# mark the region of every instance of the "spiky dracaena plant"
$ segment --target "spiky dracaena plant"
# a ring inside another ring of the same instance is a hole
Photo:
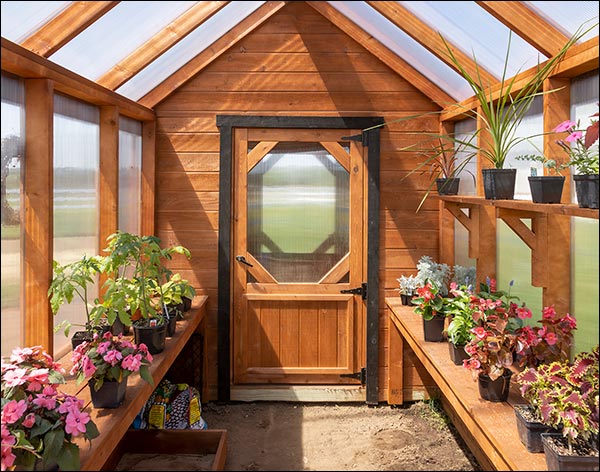
[[[598,434],[599,419],[599,348],[597,344],[592,351],[578,353],[572,362],[566,361],[547,364],[541,364],[536,368],[530,368],[517,374],[516,379],[523,397],[533,408],[539,418],[540,422],[562,431],[563,436],[567,439],[571,453],[576,440],[590,441],[593,434]]]

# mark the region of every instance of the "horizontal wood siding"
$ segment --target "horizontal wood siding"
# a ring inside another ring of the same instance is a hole
[[[156,234],[167,244],[182,244],[192,251],[192,260],[179,257],[173,259],[170,266],[192,282],[200,293],[209,295],[205,340],[208,344],[205,375],[207,380],[203,400],[217,399],[217,279],[219,154],[219,135],[216,123],[216,114],[278,115],[283,116],[381,116],[388,124],[381,131],[380,294],[380,401],[387,401],[387,358],[388,320],[384,299],[398,287],[396,279],[403,274],[416,273],[416,263],[423,254],[438,257],[438,206],[433,200],[427,201],[419,213],[414,213],[429,184],[425,176],[409,173],[419,162],[418,153],[401,149],[415,143],[415,132],[438,131],[438,116],[432,115],[409,121],[401,121],[412,115],[438,110],[435,104],[322,16],[302,2],[292,2],[254,32],[235,44],[223,55],[157,106],[156,219]],[[414,366],[408,361],[404,366],[406,378],[411,379],[419,390],[423,385]]]

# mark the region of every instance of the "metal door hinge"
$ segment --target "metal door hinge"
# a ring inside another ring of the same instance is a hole
[[[367,292],[367,283],[365,282],[361,284],[361,287],[356,287],[356,288],[340,290],[340,293],[348,293],[357,295],[361,295],[363,300],[367,300],[368,293]]]
[[[364,367],[358,372],[357,372],[346,374],[340,374],[340,377],[347,378],[352,378],[360,380],[361,384],[364,385],[366,384],[366,378],[367,372],[365,367]]]
[[[346,136],[341,137],[340,139],[346,141],[355,141],[360,142],[364,146],[368,146],[368,133],[362,133],[358,135]]]

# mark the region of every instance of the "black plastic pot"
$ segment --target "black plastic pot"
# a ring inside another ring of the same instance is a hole
[[[469,359],[470,357],[464,349],[465,345],[460,345],[458,346],[451,342],[448,342],[449,347],[449,351],[450,357],[455,365],[463,365],[463,360]]]
[[[445,316],[434,316],[432,319],[428,320],[423,319],[424,340],[431,342],[440,342],[444,340]]]
[[[582,174],[573,176],[576,188],[576,192],[579,208],[586,208],[599,209],[599,174]]]
[[[588,455],[566,454],[561,453],[554,442],[561,443],[559,442],[567,443],[563,437],[562,433],[541,433],[542,441],[548,471],[599,471],[599,458],[597,454],[598,445],[595,444],[596,455]]]
[[[89,386],[93,408],[117,408],[124,402],[127,386],[127,376],[121,382],[113,381],[104,381],[98,392],[95,389],[93,380],[89,382]]]
[[[533,203],[545,203],[547,204],[560,203],[565,179],[565,176],[530,176],[528,177]]]
[[[411,301],[412,297],[412,295],[402,294],[400,294],[401,300],[402,305],[407,306],[412,305]]]
[[[438,178],[436,180],[437,190],[439,195],[457,195],[459,188],[460,178]]]
[[[542,441],[541,434],[551,432],[557,433],[560,432],[550,426],[549,426],[537,421],[528,420],[524,415],[527,411],[532,409],[529,404],[517,404],[513,406],[517,424],[517,428],[521,442],[525,445],[528,451],[534,453],[539,453],[544,451]]]
[[[133,325],[134,339],[136,344],[144,343],[148,347],[148,351],[152,354],[156,354],[161,352],[164,350],[167,331],[167,324],[158,324],[154,326],[141,325],[140,323]],[[147,323],[149,320],[142,320]]]
[[[505,199],[511,200],[514,199],[516,176],[516,169],[499,169],[493,168],[491,169],[482,169],[483,182],[485,198],[494,200]]]
[[[510,387],[510,381],[512,374],[511,370],[505,368],[503,374],[493,381],[488,375],[482,374],[478,375],[478,386],[480,395],[482,399],[492,402],[505,402],[508,398]]]

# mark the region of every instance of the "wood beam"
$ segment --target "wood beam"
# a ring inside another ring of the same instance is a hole
[[[456,100],[445,92],[435,84],[371,35],[346,17],[327,2],[313,1],[305,2],[312,7],[384,63],[395,72],[405,79],[442,108],[446,107],[451,103],[455,103]]]
[[[476,1],[477,4],[526,41],[547,57],[554,57],[570,39],[550,23],[542,18],[522,2],[518,1]]]
[[[573,45],[566,54],[564,58],[556,66],[550,77],[573,77],[598,69],[599,47],[598,36],[582,43]],[[454,121],[462,119],[469,116],[469,112],[479,106],[479,101],[474,97],[470,98],[446,107],[441,114],[441,121]],[[538,66],[535,66],[517,75],[512,88],[513,93],[518,93],[537,72]],[[491,95],[495,101],[499,96],[500,85],[494,85],[491,89],[486,91],[486,95]],[[541,63],[539,67],[543,67],[545,63]]]
[[[204,50],[173,74],[167,78],[159,85],[138,100],[139,104],[152,108],[186,82],[196,74],[219,57],[234,44],[252,32],[286,5],[286,1],[268,1],[211,44],[207,46]]]
[[[23,234],[21,238],[22,270],[22,317],[21,341],[23,346],[42,345],[47,352],[52,354],[54,335],[53,330],[54,322],[47,291],[53,276],[53,140],[54,95],[52,81],[44,79],[30,79],[25,81],[25,134],[24,185],[26,191],[23,204]]]
[[[104,74],[97,80],[99,84],[111,90],[115,90],[149,64],[183,39],[190,33],[227,5],[229,1],[214,1],[210,2],[199,2],[190,8],[125,58]]]
[[[106,247],[108,236],[116,232],[118,228],[118,217],[119,161],[119,112],[117,107],[111,106],[100,107],[100,138],[99,179],[99,238],[98,242],[99,254]],[[99,287],[102,287],[107,277],[103,273],[99,279]]]
[[[1,69],[26,79],[35,78],[46,78],[53,81],[55,90],[70,96],[98,106],[111,105],[118,106],[121,114],[140,121],[154,120],[155,116],[153,110],[105,88],[96,83],[50,61],[4,38],[1,38]]]
[[[497,78],[457,47],[444,37],[445,43],[439,32],[435,30],[415,16],[411,11],[403,6],[399,2],[391,1],[367,1],[366,3],[424,47],[456,72],[461,73],[454,62],[450,58],[448,48],[471,77],[480,77],[481,83],[490,85],[500,82]]]
[[[120,2],[117,1],[74,1],[57,15],[19,44],[23,47],[43,57],[49,57],[68,42],[113,8]]]

